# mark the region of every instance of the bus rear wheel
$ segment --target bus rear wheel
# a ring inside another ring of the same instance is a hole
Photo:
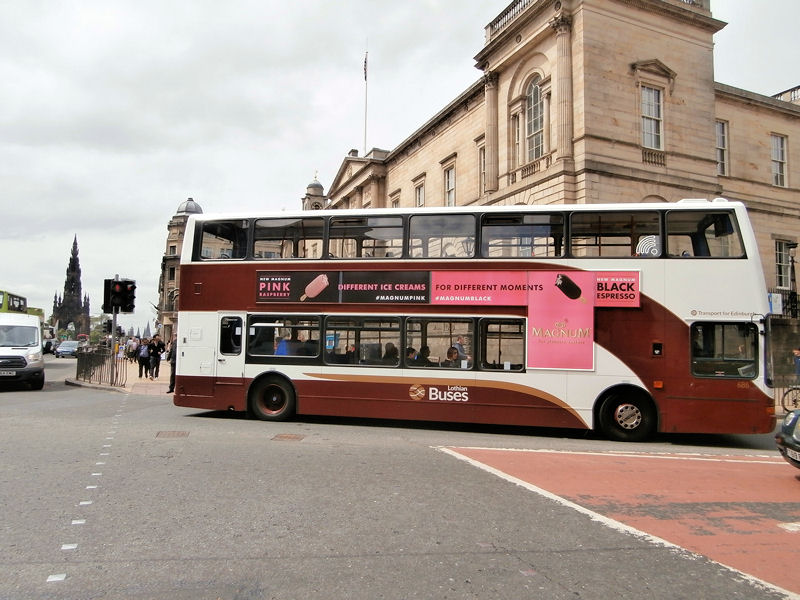
[[[288,419],[294,414],[295,406],[295,396],[293,388],[286,380],[270,378],[260,380],[254,384],[250,391],[249,404],[252,415],[259,420],[270,421],[282,421]]]
[[[599,428],[609,438],[617,441],[638,442],[648,439],[655,432],[657,419],[655,407],[650,399],[636,393],[623,393],[619,392],[610,395],[603,401],[598,412]]]

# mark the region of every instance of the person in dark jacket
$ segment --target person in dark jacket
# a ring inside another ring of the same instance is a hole
[[[159,377],[160,366],[162,355],[165,350],[165,345],[158,334],[155,334],[149,344],[150,374],[150,379],[152,380]]]
[[[167,393],[174,393],[175,386],[176,366],[176,360],[178,347],[177,346],[177,337],[173,336],[168,353],[168,358],[170,365],[170,371],[169,388]]]

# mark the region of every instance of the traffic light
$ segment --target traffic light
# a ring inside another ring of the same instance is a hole
[[[135,281],[129,280],[123,280],[119,282],[121,285],[121,289],[120,293],[121,297],[120,310],[124,313],[130,313],[134,312],[135,306],[135,295],[136,285]]]
[[[103,332],[109,335],[112,331],[112,320],[108,320],[104,321],[103,326]]]
[[[112,279],[104,279],[104,297],[103,302],[102,309],[104,313],[113,313],[113,308],[111,304],[111,295],[112,285],[116,282]]]
[[[136,283],[132,280],[120,280],[106,279],[104,287],[104,296],[103,311],[107,313],[112,313],[116,312],[129,313],[134,312],[135,306],[135,295]]]

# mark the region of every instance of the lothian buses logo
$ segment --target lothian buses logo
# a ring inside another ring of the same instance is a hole
[[[421,401],[426,399],[430,401],[459,402],[469,402],[469,391],[467,387],[463,386],[429,386],[428,388],[419,384],[413,384],[409,389],[409,395],[412,400]]]

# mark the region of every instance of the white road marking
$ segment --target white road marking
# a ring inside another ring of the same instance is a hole
[[[705,559],[726,569],[747,580],[753,585],[762,589],[774,591],[784,594],[788,600],[800,600],[800,595],[784,589],[734,568],[690,551],[664,539],[647,533],[593,511],[523,480],[519,479],[470,457],[460,454],[457,450],[446,447],[433,447],[455,458],[528,490],[587,516],[592,520],[612,529],[665,548],[677,554],[694,559]],[[514,450],[521,451],[566,454],[585,454],[601,456],[617,456],[632,457],[637,456],[667,458],[667,456],[645,455],[637,455],[626,453],[612,453],[580,452],[545,450]],[[502,450],[497,448],[462,448],[466,450]],[[754,462],[752,461],[732,461],[736,462]],[[703,458],[697,460],[712,460]],[[729,462],[725,460],[720,462]]]

